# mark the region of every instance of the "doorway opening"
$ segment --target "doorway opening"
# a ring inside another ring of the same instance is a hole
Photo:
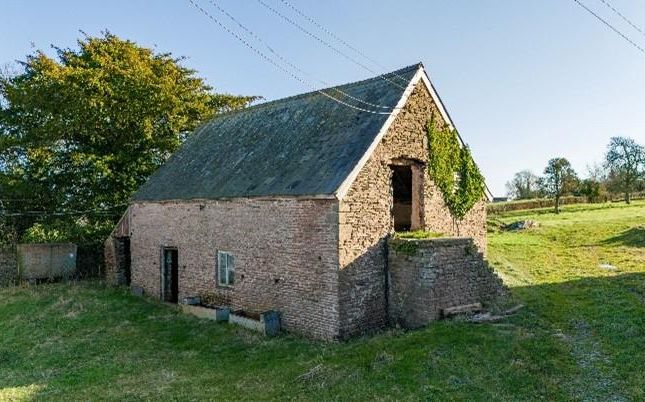
[[[407,166],[392,166],[393,173],[392,178],[393,202],[393,207],[394,231],[409,231],[412,227],[412,211],[413,191],[412,168],[408,164]]]
[[[161,277],[161,282],[162,300],[171,303],[178,303],[178,252],[176,248],[163,248],[162,252]]]
[[[115,239],[116,261],[116,269],[117,277],[116,279],[118,284],[123,285],[130,286],[131,282],[131,262],[130,237],[120,237]]]

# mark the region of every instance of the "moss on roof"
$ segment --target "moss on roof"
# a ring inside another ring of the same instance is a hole
[[[134,201],[151,201],[193,199],[208,199],[265,196],[331,195],[336,191],[367,150],[389,115],[368,113],[345,106],[317,92],[312,92],[265,103],[218,116],[195,131],[186,142],[134,195]],[[334,88],[369,103],[385,106],[385,109],[368,106],[346,97],[333,89],[325,90],[330,94],[358,107],[388,111],[392,110],[401,98],[405,88],[421,65],[413,65],[385,75],[387,80],[380,76]]]

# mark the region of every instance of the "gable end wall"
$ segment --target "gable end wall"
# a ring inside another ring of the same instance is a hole
[[[425,125],[432,115],[436,125],[445,124],[424,83],[420,81],[415,87],[406,104],[357,176],[339,205],[339,258],[340,268],[339,283],[340,333],[343,338],[387,325],[386,271],[387,267],[386,245],[387,237],[392,231],[391,209],[392,205],[391,180],[391,163],[397,159],[417,160],[423,164],[423,225],[426,230],[457,236],[457,231],[440,191],[427,174],[428,146]],[[459,235],[473,238],[481,252],[485,252],[486,246],[485,222],[486,218],[485,203],[483,199],[468,214],[460,225]]]

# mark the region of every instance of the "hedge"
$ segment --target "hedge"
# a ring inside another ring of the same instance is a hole
[[[533,199],[512,201],[495,203],[491,203],[487,205],[487,213],[492,215],[511,211],[536,209],[543,208],[550,208],[555,206],[555,200],[552,198],[540,198],[538,199]],[[560,205],[586,203],[590,203],[586,197],[582,196],[566,196],[561,198],[560,199]],[[614,195],[612,196],[603,196],[594,203],[613,202],[619,202],[624,201],[623,195]],[[634,200],[645,198],[645,192],[631,194],[631,199]]]

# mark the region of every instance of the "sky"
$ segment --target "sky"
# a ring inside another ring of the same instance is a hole
[[[292,63],[313,77],[335,85],[358,80],[422,61],[462,137],[468,143],[494,195],[504,196],[506,183],[517,171],[528,169],[539,175],[551,157],[567,157],[581,176],[585,176],[588,165],[601,162],[610,137],[620,135],[645,143],[645,51],[640,51],[570,0],[287,0],[378,64],[362,58],[286,8],[280,0],[263,0],[370,68],[371,72],[341,56],[280,19],[255,0],[210,0],[219,4]],[[74,47],[81,31],[98,36],[104,30],[147,47],[185,57],[184,64],[194,70],[219,92],[262,96],[269,101],[311,90],[272,66],[198,11],[188,0],[28,0],[0,0],[0,66],[11,64],[37,49],[52,54],[51,46]],[[626,0],[579,0],[644,49],[645,34],[627,24],[605,4],[610,4],[645,33],[645,2]],[[194,0],[231,28],[242,32],[206,0]],[[265,47],[249,38],[254,45],[266,52]]]

